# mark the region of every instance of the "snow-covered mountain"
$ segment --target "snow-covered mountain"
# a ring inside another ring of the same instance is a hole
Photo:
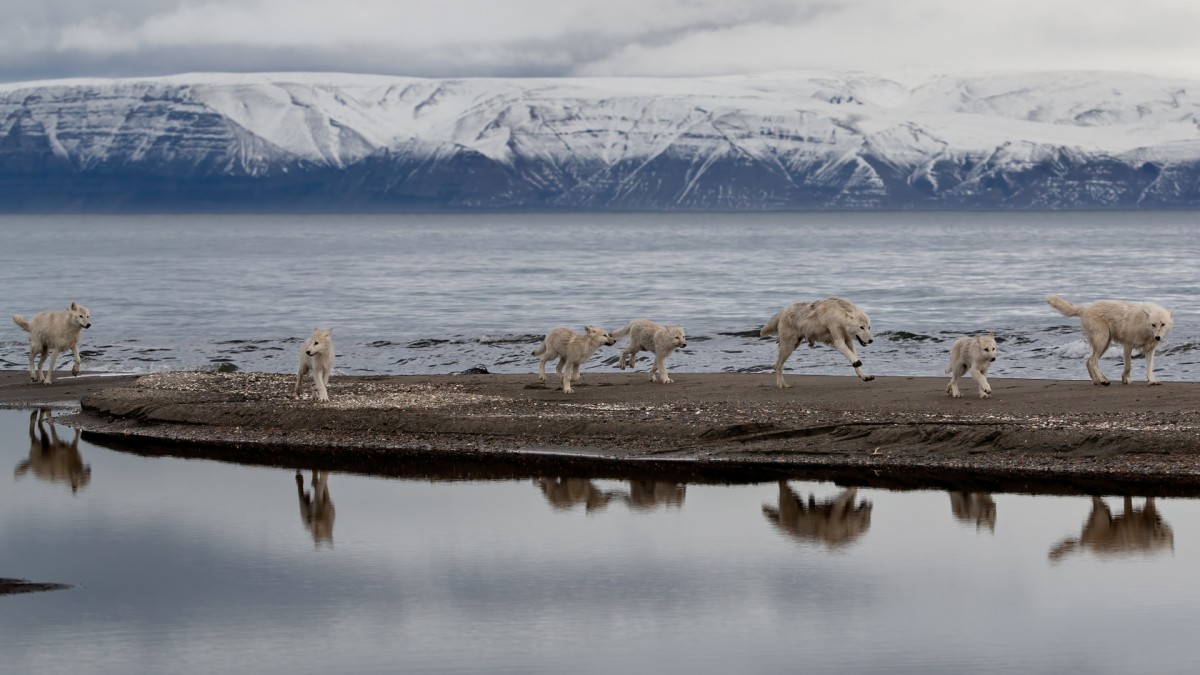
[[[67,80],[0,85],[0,210],[226,210],[585,209],[1092,208],[1175,208],[1200,206],[1200,82],[1126,74],[1079,72],[889,78],[849,72],[812,71],[769,75],[681,79],[427,79],[335,74],[201,74],[118,80]]]

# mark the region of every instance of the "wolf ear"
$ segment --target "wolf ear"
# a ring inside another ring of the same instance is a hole
[[[78,311],[79,308],[77,304],[78,303],[72,302],[69,308],[69,310],[74,311]]]
[[[333,329],[332,327],[326,331],[325,332],[328,336],[332,337],[333,333]]]

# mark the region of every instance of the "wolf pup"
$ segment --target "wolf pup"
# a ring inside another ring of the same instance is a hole
[[[295,396],[300,397],[302,393],[302,386],[305,375],[310,375],[317,393],[317,400],[321,402],[329,402],[328,389],[329,376],[332,370],[335,356],[332,338],[333,328],[323,332],[319,327],[315,327],[313,332],[303,345],[300,352],[299,361],[299,368],[295,390]]]
[[[945,391],[956,399],[962,396],[959,387],[959,379],[969,372],[977,382],[979,398],[991,398],[992,391],[986,376],[992,362],[996,360],[997,344],[993,335],[989,334],[985,336],[963,337],[958,339],[952,344],[950,360],[944,372],[951,375],[951,379]]]
[[[583,334],[578,333],[567,327],[558,327],[548,333],[539,347],[533,351],[532,355],[541,357],[538,368],[539,382],[545,382],[545,366],[548,361],[559,358],[555,371],[561,376],[562,388],[563,393],[574,393],[570,382],[580,380],[579,367],[602,345],[612,346],[616,340],[603,329],[595,326],[587,325]]]
[[[68,349],[73,351],[73,363],[71,374],[76,377],[79,373],[81,362],[79,343],[82,330],[91,326],[89,309],[73,302],[66,310],[40,312],[28,320],[20,315],[13,315],[12,320],[23,330],[29,333],[30,349],[29,360],[29,374],[32,381],[48,385],[52,383],[52,376],[59,353]],[[48,352],[50,356],[48,369],[43,373],[43,368]],[[40,355],[36,369],[34,365],[35,355]]]
[[[650,371],[652,382],[673,383],[668,375],[665,363],[665,358],[678,348],[686,348],[686,339],[682,325],[666,327],[645,319],[637,319],[613,333],[612,337],[617,340],[629,334],[630,344],[620,353],[619,366],[624,371],[627,357],[629,367],[633,368],[638,351],[648,351],[654,354],[655,359]]]
[[[848,360],[859,378],[864,381],[871,381],[875,377],[862,370],[862,362],[858,359],[852,340],[856,340],[864,347],[873,342],[869,317],[849,301],[836,297],[830,297],[824,300],[794,303],[774,314],[759,332],[763,336],[778,333],[778,357],[775,363],[776,383],[779,388],[788,388],[783,376],[784,363],[802,342],[808,341],[810,348],[820,343],[832,346]]]
[[[1172,328],[1174,311],[1165,309],[1155,303],[1112,300],[1100,300],[1084,305],[1074,305],[1057,295],[1049,295],[1046,302],[1065,316],[1080,317],[1083,330],[1093,352],[1086,362],[1087,371],[1095,385],[1110,385],[1109,381],[1100,371],[1098,361],[1113,341],[1124,346],[1124,366],[1121,380],[1125,385],[1131,382],[1132,349],[1136,348],[1141,350],[1146,359],[1147,381],[1149,385],[1161,384],[1154,377],[1153,369],[1155,349]]]

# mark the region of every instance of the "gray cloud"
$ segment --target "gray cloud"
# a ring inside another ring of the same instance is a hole
[[[556,0],[84,0],[0,1],[8,3],[0,29],[0,81],[86,76],[141,76],[196,71],[335,71],[424,76],[708,75],[818,67],[880,71],[908,67],[997,70],[1090,68],[1200,75],[1200,50],[1188,30],[1200,22],[1200,6],[1185,0],[1144,0],[1135,6],[1121,0],[995,0],[986,4],[948,0],[783,0]]]

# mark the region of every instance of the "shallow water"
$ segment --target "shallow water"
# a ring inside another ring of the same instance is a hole
[[[0,410],[0,466],[12,467],[12,481],[0,491],[0,576],[78,584],[70,590],[0,597],[0,647],[6,672],[136,673],[293,672],[549,673],[1006,672],[1194,672],[1194,634],[1200,626],[1200,502],[1174,498],[1133,499],[1128,514],[1121,497],[1103,497],[1112,518],[1088,519],[1097,507],[1090,497],[859,489],[796,478],[781,485],[774,479],[735,485],[683,484],[650,475],[457,481],[422,474],[394,477],[331,473],[324,501],[306,469],[299,489],[293,469],[138,456],[79,442],[69,428],[44,422],[29,434],[30,411]]]
[[[1106,297],[1149,300],[1177,309],[1175,330],[1158,351],[1160,380],[1200,380],[1200,240],[1196,213],[813,213],[805,214],[496,214],[264,216],[0,216],[0,264],[4,277],[4,312],[27,314],[80,302],[90,308],[94,324],[84,337],[85,369],[128,372],[217,367],[276,372],[294,372],[301,340],[317,325],[335,328],[338,374],[452,373],[481,365],[492,372],[534,372],[536,361],[529,352],[553,326],[593,323],[613,330],[638,317],[686,326],[690,346],[670,359],[673,372],[766,371],[775,359],[775,342],[757,338],[757,330],[775,311],[796,300],[843,295],[870,313],[877,340],[859,352],[868,370],[880,375],[942,375],[951,341],[962,334],[993,330],[1002,341],[993,376],[1087,379],[1082,360],[1089,354],[1076,320],[1063,318],[1043,301],[1052,291],[1078,303]],[[844,359],[827,347],[800,350],[788,364],[793,372],[851,375]],[[26,366],[25,336],[10,323],[0,334],[0,369]],[[612,370],[619,349],[605,347],[585,368]],[[1120,351],[1113,349],[1103,363],[1111,378],[1119,368]],[[1133,376],[1144,380],[1144,361],[1137,362]]]

